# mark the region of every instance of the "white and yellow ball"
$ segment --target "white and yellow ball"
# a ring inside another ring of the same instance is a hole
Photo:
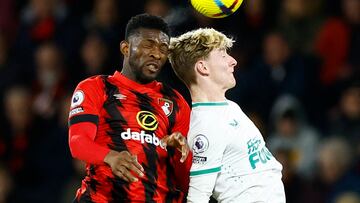
[[[239,8],[243,1],[244,0],[191,0],[191,3],[194,8],[200,13],[208,17],[213,18],[223,18],[228,16],[232,14]]]

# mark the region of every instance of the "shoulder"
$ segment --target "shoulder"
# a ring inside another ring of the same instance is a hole
[[[240,109],[241,111],[241,109],[239,105],[235,102],[230,100],[227,100],[227,102],[231,108],[233,108]]]
[[[103,81],[109,76],[105,75],[94,75],[96,76],[92,76],[85,79],[79,82],[79,86],[82,85],[86,85],[86,86],[90,85],[95,86],[103,83]]]
[[[166,84],[159,82],[158,83],[159,87],[160,85],[160,91],[162,95],[163,93],[164,98],[171,100],[175,100],[178,105],[187,106],[189,108],[188,104],[182,95],[175,89]]]
[[[102,92],[105,86],[105,80],[109,77],[106,75],[96,75],[87,78],[79,82],[76,89],[80,89],[86,91],[97,91]]]
[[[192,111],[190,123],[190,128],[191,134],[206,134],[210,135],[213,134],[215,135],[219,133],[219,131],[224,131],[228,128],[224,121],[226,120],[223,116],[211,111],[196,111],[196,113]]]
[[[82,92],[82,94],[95,96],[100,98],[104,94],[105,88],[105,81],[107,77],[106,75],[97,75],[95,76],[89,77],[81,81],[77,86],[75,92]]]

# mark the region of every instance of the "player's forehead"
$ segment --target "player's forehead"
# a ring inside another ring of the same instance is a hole
[[[228,52],[227,51],[225,48],[221,48],[217,47],[219,48],[213,48],[210,53],[210,55],[216,55],[214,56],[222,55]]]
[[[134,36],[133,35],[134,40],[140,40],[151,41],[159,43],[164,43],[169,44],[170,39],[168,35],[160,30],[156,29],[144,28],[139,28]]]

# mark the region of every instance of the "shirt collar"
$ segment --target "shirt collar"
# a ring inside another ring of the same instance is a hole
[[[142,87],[153,88],[157,87],[160,83],[159,82],[155,80],[149,83],[145,84],[138,83],[128,78],[122,74],[118,71],[114,71],[116,72],[111,76],[116,82],[119,82],[133,88],[138,87]]]

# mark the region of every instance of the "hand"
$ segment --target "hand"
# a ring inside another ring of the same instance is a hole
[[[182,162],[183,163],[186,159],[188,155],[190,150],[185,137],[179,132],[175,132],[170,135],[167,135],[161,139],[161,141],[162,145],[166,148],[168,146],[174,147],[180,151],[182,155],[180,162]]]
[[[134,182],[138,181],[138,177],[137,179],[131,172],[132,171],[134,172],[141,177],[144,176],[143,172],[145,171],[144,170],[142,166],[138,163],[136,155],[132,155],[127,151],[118,152],[113,150],[111,150],[106,156],[103,161],[108,164],[111,168],[113,173],[122,179],[128,182]]]

